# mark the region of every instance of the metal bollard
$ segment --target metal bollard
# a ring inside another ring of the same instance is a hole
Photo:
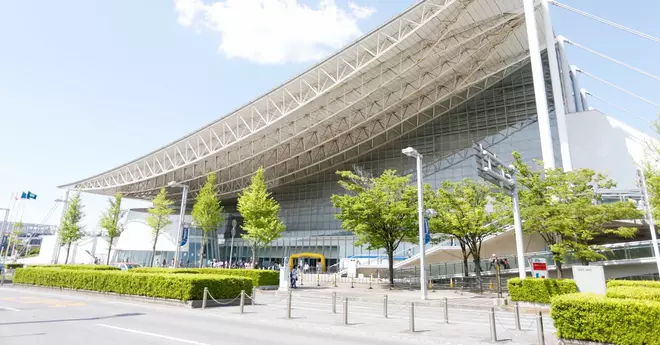
[[[333,285],[335,287],[337,287],[337,275],[336,273],[334,274]]]
[[[208,288],[206,287],[204,287],[202,303],[202,309],[205,309],[207,304],[207,300]]]
[[[304,286],[304,273],[300,273],[300,285],[303,286]]]
[[[491,308],[490,311],[489,316],[490,322],[490,332],[491,342],[497,342],[496,326],[495,319],[495,312],[494,308]]]
[[[384,318],[388,318],[388,296],[386,295],[384,295],[383,303],[383,314]]]
[[[543,314],[540,310],[537,316],[537,325],[538,341],[538,345],[545,345],[544,330],[542,315]]]
[[[317,272],[317,287],[321,286],[320,285],[320,276]]]
[[[414,309],[414,302],[410,302],[409,311],[409,329],[411,333],[414,333],[415,331]]]
[[[292,291],[290,291],[288,292],[287,305],[287,312],[286,314],[288,319],[291,319],[291,315],[292,297]]]
[[[521,329],[520,316],[519,303],[517,302],[515,302],[514,307],[514,314],[515,320],[516,330],[520,331]]]
[[[0,286],[3,286],[4,285],[5,275],[5,270],[7,269],[3,268],[1,269],[0,269],[2,273],[0,279]]]
[[[354,288],[354,277],[351,277],[351,288]]]
[[[334,292],[332,294],[332,310],[333,314],[336,314],[336,300],[337,294],[338,293]]]
[[[257,288],[253,286],[252,291],[251,301],[251,305],[256,305],[256,296]]]
[[[445,323],[449,323],[448,314],[449,314],[448,301],[447,297],[444,297],[444,319]]]
[[[241,290],[240,295],[240,313],[243,314],[244,312],[245,297],[245,293],[244,290]]]
[[[348,298],[345,297],[343,303],[343,319],[344,325],[348,325]]]

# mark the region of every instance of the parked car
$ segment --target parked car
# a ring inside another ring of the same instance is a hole
[[[142,267],[142,265],[135,263],[114,263],[110,265],[116,267],[124,271],[128,270],[130,269]]]

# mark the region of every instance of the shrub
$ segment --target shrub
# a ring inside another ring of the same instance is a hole
[[[654,281],[642,280],[638,281],[630,280],[611,280],[607,282],[607,288],[617,287],[622,286],[637,287],[660,288],[660,281]]]
[[[541,303],[550,303],[552,297],[558,295],[573,293],[577,292],[577,287],[573,279],[544,279],[530,278],[523,280],[517,278],[513,278],[508,280],[507,284],[510,296],[512,301],[521,301]]]
[[[178,269],[168,268],[136,268],[128,271],[132,273],[163,273],[178,274],[182,273],[193,274],[208,274],[226,276],[233,276],[246,277],[252,279],[255,286],[279,285],[279,271],[247,269],[230,269],[208,268],[182,268]]]
[[[25,268],[17,270],[13,280],[16,283],[106,292],[181,300],[181,301],[196,300],[202,299],[204,287],[208,288],[212,296],[217,299],[227,299],[236,297],[242,289],[248,292],[252,290],[252,280],[248,278],[201,274],[190,275],[186,274],[170,274],[160,273],[138,274],[130,274],[121,271],[103,270],[65,270],[58,268]]]
[[[103,265],[79,264],[71,264],[67,265],[59,264],[55,264],[53,265],[40,265],[30,266],[30,268],[53,268],[57,269],[76,270],[119,270],[119,268],[113,266]]]
[[[656,288],[641,287],[633,286],[617,286],[613,287],[610,287],[607,289],[606,296],[612,298],[624,298],[646,300],[660,301],[660,289]]]
[[[591,294],[569,294],[552,298],[551,313],[559,338],[591,341],[621,345],[660,345],[660,302],[629,299],[608,298]]]

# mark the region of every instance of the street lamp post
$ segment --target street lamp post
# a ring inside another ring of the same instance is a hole
[[[177,228],[177,233],[175,247],[176,245],[174,268],[179,268],[181,244],[182,242],[182,229],[184,221],[188,190],[188,185],[174,182],[176,181],[171,181],[167,186],[174,187],[182,187],[182,198],[180,208],[180,215]]]
[[[422,172],[422,155],[412,147],[409,147],[402,150],[402,153],[407,156],[412,157],[416,159],[418,206],[418,225],[419,235],[420,257],[420,281],[422,296],[422,300],[427,300],[427,291],[425,266],[425,242],[424,219],[423,191]]]
[[[5,212],[4,220],[2,224],[2,227],[0,227],[0,248],[1,249],[1,245],[5,235],[5,231],[8,227],[8,217],[10,210],[9,208],[0,208],[0,210],[4,210]],[[5,262],[6,260],[6,253],[8,249],[8,247],[7,249],[9,243],[8,239],[5,243]],[[3,252],[0,250],[0,254]]]
[[[232,267],[233,249],[234,239],[236,231],[237,222],[236,219],[232,219],[231,239],[230,253],[228,269]]]

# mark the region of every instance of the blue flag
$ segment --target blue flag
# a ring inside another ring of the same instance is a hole
[[[428,220],[429,219],[424,218],[424,228],[425,244],[428,244],[430,241],[431,240],[429,227]]]
[[[36,200],[37,199],[37,195],[29,191],[27,193],[23,192],[22,191],[21,198],[22,199],[32,199]]]

